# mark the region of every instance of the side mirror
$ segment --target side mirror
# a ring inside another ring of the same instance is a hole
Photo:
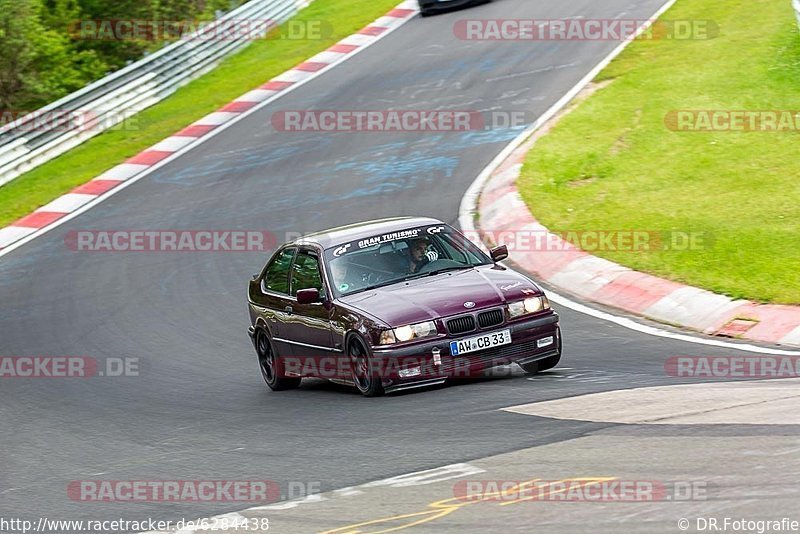
[[[310,288],[308,289],[302,289],[297,291],[296,297],[298,304],[304,305],[316,303],[321,302],[321,298],[319,290],[315,288]]]
[[[508,258],[509,254],[508,249],[506,245],[501,245],[490,250],[490,255],[493,261],[498,262]]]

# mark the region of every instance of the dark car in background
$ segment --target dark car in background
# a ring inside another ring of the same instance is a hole
[[[420,14],[423,16],[427,16],[436,12],[476,4],[492,2],[490,0],[418,0],[420,9]]]
[[[249,285],[250,334],[257,353],[262,376],[272,390],[296,388],[304,377],[324,378],[356,387],[365,396],[378,396],[385,392],[444,383],[448,378],[476,376],[493,367],[515,362],[530,374],[554,367],[560,361],[562,346],[559,319],[541,289],[527,277],[498,263],[509,255],[506,246],[496,247],[488,256],[462,234],[437,219],[404,217],[356,224],[309,235],[281,246]]]

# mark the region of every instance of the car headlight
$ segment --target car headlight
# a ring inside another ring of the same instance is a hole
[[[508,306],[509,314],[512,319],[523,315],[535,313],[543,310],[550,309],[550,303],[546,296],[543,295],[539,297],[530,297],[523,300],[509,303]]]
[[[429,337],[437,334],[437,329],[434,321],[427,321],[425,322],[403,326],[381,332],[378,344],[383,345],[408,341],[421,338]]]

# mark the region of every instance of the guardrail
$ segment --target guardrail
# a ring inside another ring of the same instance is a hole
[[[118,124],[126,118],[162,100],[182,86],[212,69],[223,58],[265,34],[309,4],[311,0],[252,0],[189,35],[67,96],[0,128],[0,187],[20,175],[60,155],[97,134]],[[225,24],[231,25],[236,20],[236,37],[208,38],[216,30],[224,33]],[[46,117],[47,127],[36,127]],[[237,21],[249,21],[246,26]]]
[[[794,9],[796,18],[797,20],[798,28],[800,28],[800,0],[793,0],[792,4]]]

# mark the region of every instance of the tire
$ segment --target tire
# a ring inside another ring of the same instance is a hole
[[[519,364],[522,369],[528,374],[534,375],[552,368],[558,364],[561,358],[561,353],[540,360],[525,364]]]
[[[380,378],[374,371],[372,359],[363,342],[357,336],[353,336],[347,346],[347,351],[351,363],[352,379],[359,392],[366,397],[378,397],[384,395],[384,389]]]
[[[255,345],[262,377],[271,390],[278,391],[293,389],[298,387],[301,381],[301,377],[289,377],[283,376],[283,367],[279,358],[276,354],[268,335],[262,328],[256,331]]]

